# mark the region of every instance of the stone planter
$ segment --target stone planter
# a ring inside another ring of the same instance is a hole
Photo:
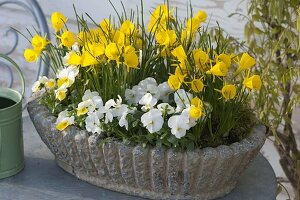
[[[97,136],[89,134],[87,131],[81,130],[73,126],[68,128],[62,132],[57,131],[55,127],[56,118],[48,111],[46,107],[37,103],[38,102],[34,100],[28,104],[28,112],[41,138],[55,156],[58,165],[66,171],[80,179],[104,188],[137,196],[154,199],[212,199],[226,195],[234,188],[237,183],[239,176],[252,159],[256,157],[265,140],[265,126],[259,126],[254,127],[248,137],[238,143],[234,143],[229,146],[222,145],[216,148],[207,148],[190,151],[181,152],[177,152],[171,149],[159,148],[144,148],[140,145],[134,146],[124,145],[123,143],[115,141],[108,142],[101,146],[97,144],[101,139]]]

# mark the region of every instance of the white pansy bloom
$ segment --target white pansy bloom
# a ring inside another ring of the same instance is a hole
[[[72,46],[71,48],[74,52],[79,53],[80,53],[79,45],[78,42],[75,42]]]
[[[157,108],[163,113],[169,114],[169,115],[174,113],[175,111],[175,110],[170,104],[166,103],[161,103],[157,105]]]
[[[84,101],[91,100],[92,102],[89,107],[89,112],[93,112],[96,108],[98,109],[103,107],[103,101],[101,97],[100,97],[98,92],[92,92],[88,89],[89,90],[86,90],[83,97],[82,96],[82,101]]]
[[[149,77],[145,79],[141,81],[140,81],[138,85],[143,88],[147,88],[147,86],[152,85],[157,86],[157,83],[155,79],[151,77]]]
[[[61,101],[65,99],[66,97],[67,89],[64,83],[63,85],[56,90],[55,89],[55,93],[56,99],[57,99]]]
[[[85,120],[86,128],[87,131],[94,133],[101,133],[102,131],[101,127],[100,126],[100,120],[97,112],[91,112],[93,113],[89,113]]]
[[[69,66],[68,61],[72,52],[67,52],[66,54],[62,59],[63,65],[65,66]]]
[[[125,98],[128,104],[131,105],[136,105],[139,100],[137,97],[136,92],[134,90],[130,89],[126,89],[125,92]]]
[[[190,102],[193,97],[194,96],[190,93],[185,91],[186,90],[180,89],[178,90],[176,90],[178,91],[174,93],[174,100],[177,106],[176,111],[176,112],[180,112],[185,108],[190,105]]]
[[[64,84],[67,86],[65,87],[70,87],[75,81],[75,79],[79,72],[78,68],[73,66],[69,66],[69,67],[63,69],[59,71],[57,75],[58,81],[57,80],[58,87],[59,87]]]
[[[175,115],[171,117],[170,117],[168,121],[168,125],[171,129],[171,133],[177,138],[179,139],[185,136],[186,135],[186,131],[190,128],[188,125],[188,118],[184,117],[186,116],[179,115]]]
[[[149,132],[152,133],[158,132],[162,127],[164,122],[163,119],[161,111],[157,109],[153,109],[148,112],[142,115],[141,118],[141,122],[142,122],[144,127],[146,127]]]
[[[63,130],[70,125],[74,124],[74,116],[69,116],[69,112],[67,110],[63,110],[65,111],[60,112],[57,119],[56,124],[56,128],[61,131]]]
[[[40,76],[38,81],[35,82],[32,87],[32,91],[33,93],[38,92],[41,90],[42,84],[46,84],[44,83],[48,82],[48,78],[45,76],[40,77],[42,76]]]
[[[185,117],[187,119],[187,123],[189,127],[190,128],[194,127],[197,123],[195,119],[191,117],[190,116],[189,114],[191,106],[189,106],[183,110],[181,114],[181,116]]]
[[[147,93],[140,99],[139,104],[142,105],[143,105],[141,109],[145,112],[151,109],[156,105],[157,101],[158,100],[149,93]]]
[[[89,108],[92,104],[92,100],[90,99],[87,100],[79,103],[77,107],[77,116],[83,115],[89,112]]]
[[[105,123],[111,122],[113,121],[113,117],[118,117],[119,120],[124,112],[127,112],[128,108],[128,105],[124,104],[122,104],[122,99],[118,94],[118,98],[116,101],[113,99],[108,100],[105,104],[104,107],[99,110],[99,112],[105,114]]]
[[[155,85],[150,84],[150,86],[149,84],[146,88],[146,92],[151,94],[151,95],[157,99],[161,98],[160,97],[160,92],[157,86]]]
[[[119,126],[121,127],[125,126],[126,130],[128,130],[128,125],[127,116],[128,114],[132,114],[136,112],[137,108],[135,107],[131,107],[133,108],[128,108],[126,112],[123,113],[119,120]]]
[[[172,92],[172,91],[167,82],[164,82],[158,85],[158,89],[160,93],[160,100],[161,100],[166,103],[169,102],[169,96]]]
[[[125,98],[126,100],[129,105],[137,105],[139,101],[147,92],[148,91],[144,88],[140,86],[136,85],[135,87],[134,85],[132,89],[126,89],[125,92]]]

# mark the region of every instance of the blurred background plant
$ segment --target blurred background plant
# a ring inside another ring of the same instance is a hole
[[[292,121],[294,108],[299,105],[300,99],[300,86],[298,81],[300,74],[299,60],[300,38],[299,34],[300,30],[300,0],[250,0],[248,6],[248,11],[247,16],[244,16],[248,21],[245,27],[245,34],[250,49],[257,60],[257,69],[261,75],[264,83],[260,93],[255,96],[255,108],[261,121],[267,125],[268,134],[275,136],[274,144],[280,156],[280,163],[295,192],[295,199],[300,199],[300,154],[299,147],[297,147],[296,132],[293,127],[293,123],[300,123]]]

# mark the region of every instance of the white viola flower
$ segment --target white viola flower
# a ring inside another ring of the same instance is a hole
[[[85,120],[86,128],[87,131],[94,133],[98,133],[98,134],[102,132],[102,130],[100,126],[100,120],[97,112],[91,112],[93,113],[89,113]]]
[[[79,45],[78,42],[75,42],[72,46],[71,48],[74,52],[79,53],[80,53]]]
[[[150,110],[151,109],[156,105],[157,101],[158,100],[149,93],[147,93],[140,99],[139,104],[142,105],[143,105],[141,109],[145,112]]]
[[[169,114],[169,115],[174,113],[175,111],[175,110],[170,104],[166,103],[161,103],[157,105],[157,108],[163,113]]]
[[[120,127],[124,127],[124,125],[127,131],[128,129],[128,122],[126,118],[127,118],[128,112],[124,112],[121,117],[119,121],[119,125]]]
[[[69,116],[69,112],[67,110],[63,110],[65,111],[60,112],[57,119],[56,124],[56,128],[61,131],[68,127],[70,125],[74,124],[74,116]]]
[[[124,112],[119,120],[119,126],[121,127],[125,126],[126,130],[128,130],[128,125],[127,116],[128,114],[132,114],[136,112],[137,108],[136,110],[136,107],[131,107],[133,108],[128,108],[126,112]]]
[[[58,78],[57,83],[58,87],[59,87],[64,84],[67,88],[71,86],[75,81],[75,79],[79,72],[79,70],[78,68],[73,66],[69,66],[69,67],[63,69],[58,72],[57,77]]]
[[[62,59],[63,65],[65,66],[69,66],[68,61],[72,52],[67,52],[66,54]]]
[[[64,100],[66,97],[67,89],[64,83],[63,85],[58,88],[58,89],[54,91],[55,93],[56,100],[57,99],[60,101]]]
[[[92,102],[92,103],[89,107],[89,112],[93,112],[97,107],[98,109],[103,107],[103,101],[101,97],[100,97],[98,92],[92,92],[88,89],[89,90],[86,90],[83,97],[82,96],[82,101],[84,101],[91,100]]]
[[[187,121],[187,123],[189,127],[190,128],[194,127],[197,123],[195,119],[191,117],[190,116],[189,114],[191,106],[189,106],[183,110],[181,114],[181,116],[185,117]]]
[[[77,107],[77,116],[80,116],[85,114],[89,112],[89,108],[92,104],[92,100],[91,99],[87,99],[89,100],[86,100],[82,102],[79,103]]]
[[[136,105],[138,103],[139,99],[138,99],[135,91],[131,89],[126,89],[125,92],[125,98],[128,104],[131,105]]]
[[[151,94],[151,95],[157,99],[161,98],[160,97],[160,92],[157,86],[158,85],[154,85],[150,84],[146,87],[146,92]]]
[[[48,78],[45,76],[40,77],[42,76],[40,76],[38,81],[34,82],[33,86],[32,87],[32,91],[33,93],[38,92],[41,90],[43,85],[44,85],[48,82]]]
[[[113,121],[113,117],[117,117],[120,118],[125,111],[126,113],[128,109],[128,105],[124,104],[122,104],[122,99],[118,94],[118,98],[116,102],[114,99],[112,99],[108,100],[105,104],[105,106],[98,111],[104,114],[105,114],[105,123],[111,122]]]
[[[174,100],[177,106],[176,111],[176,112],[180,112],[185,108],[190,105],[190,102],[193,97],[193,95],[191,93],[187,92],[183,89],[178,89],[180,90],[176,90],[178,91],[174,93]]]
[[[190,128],[188,125],[188,120],[185,116],[179,115],[173,115],[175,116],[170,117],[168,121],[168,125],[171,129],[171,133],[177,138],[179,139],[185,136],[186,135],[186,131]]]
[[[140,86],[136,85],[135,87],[134,85],[132,89],[126,89],[125,92],[125,98],[128,104],[131,105],[137,105],[140,99],[147,93],[145,88],[143,88]]]
[[[146,127],[149,132],[152,133],[158,132],[162,127],[164,122],[163,119],[161,111],[158,109],[153,109],[148,112],[142,115],[141,117],[141,121],[144,127]]]
[[[155,79],[151,77],[149,77],[139,82],[138,86],[142,87],[143,88],[147,88],[147,86],[152,85],[157,86],[157,83]]]
[[[158,85],[158,89],[160,93],[160,100],[161,100],[166,103],[169,102],[169,95],[172,93],[172,89],[170,88],[168,83],[166,82],[164,82]]]

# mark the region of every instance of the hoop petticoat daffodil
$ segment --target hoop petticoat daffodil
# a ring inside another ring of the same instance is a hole
[[[215,64],[210,70],[205,73],[210,74],[217,76],[224,77],[222,76],[227,76],[228,72],[228,70],[227,65],[223,62],[219,62]]]
[[[224,86],[223,87],[221,90],[222,96],[227,100],[234,99],[236,95],[236,86],[234,85],[229,84]]]
[[[54,28],[55,32],[57,32],[62,29],[64,25],[67,21],[67,19],[62,13],[58,12],[54,12],[53,14],[52,12],[51,19],[52,27]]]
[[[27,62],[33,62],[37,61],[38,58],[40,54],[40,51],[37,51],[33,49],[25,49],[24,54],[24,58],[25,58]]]
[[[66,47],[70,48],[74,45],[76,41],[76,37],[74,33],[69,31],[65,31],[61,36],[57,36],[61,41],[60,47],[61,45],[62,47],[62,45]]]
[[[243,84],[246,87],[250,89],[256,90],[260,90],[262,85],[262,83],[261,79],[259,75],[254,75],[248,78],[244,79]]]
[[[46,38],[46,35],[44,38],[39,35],[35,35],[32,39],[31,42],[33,49],[37,52],[41,52],[46,46],[46,45],[50,43]]]

